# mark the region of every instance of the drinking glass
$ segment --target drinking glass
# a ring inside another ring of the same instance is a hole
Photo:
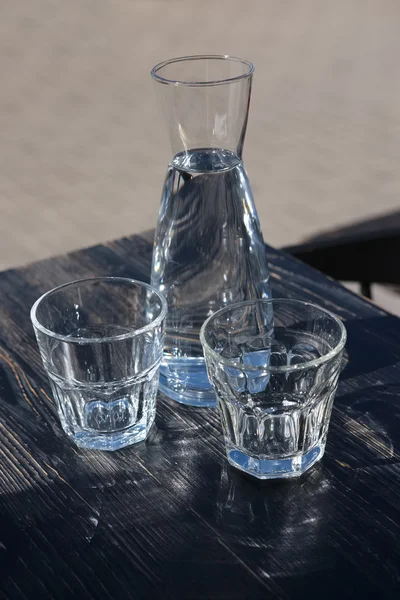
[[[345,327],[335,315],[313,304],[295,300],[273,299],[241,302],[218,311],[203,324],[200,335],[206,359],[208,374],[216,392],[225,440],[228,461],[235,467],[261,479],[299,476],[323,457],[334,396],[336,391],[341,364],[341,358],[346,339]]]
[[[38,299],[31,310],[31,317],[44,366],[48,376],[62,426],[66,434],[79,446],[93,449],[116,450],[145,439],[155,419],[160,364],[162,357],[165,319],[167,310],[166,299],[148,285],[135,280],[116,277],[107,277],[74,281],[51,290]]]

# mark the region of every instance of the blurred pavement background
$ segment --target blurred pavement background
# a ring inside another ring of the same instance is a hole
[[[0,98],[0,269],[154,227],[156,221],[163,176],[170,153],[164,124],[158,112],[149,72],[156,62],[175,56],[198,53],[228,53],[252,60],[256,67],[252,104],[244,155],[262,224],[265,240],[278,247],[293,244],[313,234],[400,208],[400,80],[398,62],[400,54],[400,4],[394,0],[297,0],[18,0],[2,0],[0,26],[0,68],[2,84]]]

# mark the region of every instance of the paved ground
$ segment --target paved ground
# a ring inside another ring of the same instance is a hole
[[[2,81],[0,100],[0,269],[154,226],[164,169],[169,156],[168,140],[156,107],[149,72],[154,63],[168,57],[192,53],[228,53],[245,57],[257,65],[245,156],[266,240],[277,246],[291,244],[317,232],[400,207],[400,79],[397,60],[400,54],[400,4],[394,0],[296,0],[67,0],[2,0],[0,26],[0,70]]]

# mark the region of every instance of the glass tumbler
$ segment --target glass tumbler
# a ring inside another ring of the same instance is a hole
[[[80,447],[105,450],[116,450],[145,439],[155,419],[160,362],[162,358],[165,320],[167,309],[165,298],[148,285],[135,280],[115,277],[104,277],[71,282],[51,290],[38,299],[31,310],[31,317],[44,366],[48,376],[62,426],[66,434]]]
[[[346,329],[337,317],[324,309],[306,302],[282,299],[241,302],[219,310],[203,324],[200,335],[206,359],[208,374],[216,392],[225,440],[228,462],[237,468],[260,479],[299,476],[323,457],[332,407],[341,365],[341,358],[346,339]]]

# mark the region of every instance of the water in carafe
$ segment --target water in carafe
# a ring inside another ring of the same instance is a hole
[[[151,284],[166,296],[168,306],[164,358],[161,368],[160,388],[169,397],[180,402],[197,406],[211,406],[217,403],[209,381],[199,337],[201,325],[207,317],[223,306],[248,299],[270,297],[268,265],[261,230],[248,179],[241,157],[241,150],[215,147],[198,147],[177,152],[169,164],[163,188],[161,204],[156,231],[152,268]],[[242,124],[242,146],[245,125]]]

